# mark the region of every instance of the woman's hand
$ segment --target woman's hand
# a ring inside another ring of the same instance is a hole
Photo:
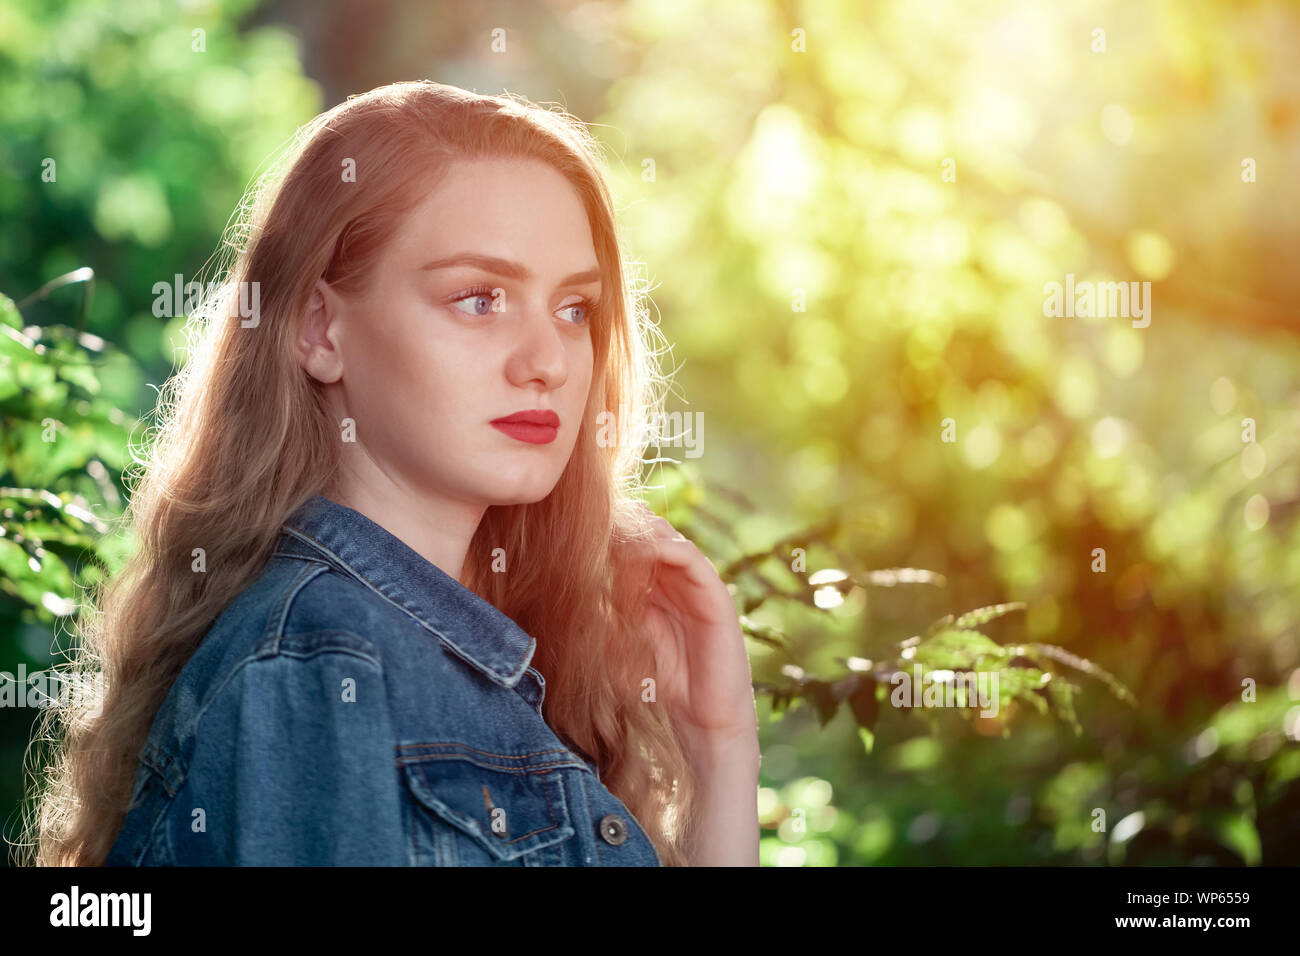
[[[654,647],[657,666],[656,699],[670,708],[699,784],[694,835],[685,851],[689,866],[759,866],[757,796],[760,759],[751,675],[742,629],[730,594],[708,558],[664,519],[652,517],[654,537],[631,543],[632,554],[649,563],[650,583],[643,628]]]
[[[757,725],[751,673],[742,630],[731,595],[708,558],[664,518],[653,517],[654,537],[631,543],[635,552],[653,566],[649,598],[642,626],[654,645],[657,662],[656,699],[668,705],[693,754],[707,757],[750,746],[757,750]]]

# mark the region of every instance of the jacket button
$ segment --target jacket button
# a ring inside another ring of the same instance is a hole
[[[618,815],[610,814],[603,817],[600,822],[600,832],[603,839],[608,843],[615,846],[621,845],[627,839],[627,826],[624,820]]]

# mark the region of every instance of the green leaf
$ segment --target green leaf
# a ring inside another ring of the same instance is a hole
[[[1027,605],[1023,602],[1014,602],[983,607],[967,612],[956,619],[953,626],[959,629],[974,628],[1014,611],[1023,610]]]
[[[874,732],[863,725],[858,728],[858,734],[860,739],[863,744],[866,753],[872,753],[874,745]]]
[[[859,675],[857,687],[849,697],[850,707],[859,726],[869,732],[873,730],[879,715],[879,701],[877,695],[877,683],[871,676]]]
[[[1116,697],[1134,706],[1137,704],[1136,696],[1123,684],[1106,671],[1093,663],[1054,645],[1035,643],[1012,649],[1017,653],[1036,655],[1058,662],[1098,680],[1105,684]]]
[[[21,330],[23,325],[21,316],[13,300],[0,292],[0,323],[13,329]]]
[[[803,697],[816,708],[821,726],[825,726],[835,715],[838,705],[830,684],[820,680],[808,681],[803,690]]]
[[[1259,832],[1253,822],[1242,813],[1230,811],[1216,814],[1211,826],[1220,842],[1237,852],[1248,866],[1258,865],[1263,857]]]
[[[916,645],[913,660],[931,669],[972,669],[985,660],[1004,660],[1007,655],[1006,649],[979,631],[948,628],[926,638]]]
[[[1077,688],[1067,681],[1054,678],[1048,682],[1044,689],[1048,697],[1049,702],[1057,713],[1073,730],[1076,736],[1081,736],[1082,728],[1078,720],[1074,706],[1074,698]]]
[[[759,642],[775,648],[782,649],[787,646],[788,640],[785,635],[773,628],[758,623],[746,615],[741,615],[739,619],[742,626],[743,633],[748,637]]]

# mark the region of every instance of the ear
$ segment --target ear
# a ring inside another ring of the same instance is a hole
[[[314,378],[326,384],[337,381],[343,374],[343,359],[339,343],[339,322],[344,310],[343,300],[324,279],[319,279],[310,297],[299,338],[299,360],[302,367]]]

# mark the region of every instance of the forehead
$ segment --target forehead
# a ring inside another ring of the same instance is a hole
[[[454,161],[430,192],[421,198],[393,240],[401,256],[425,262],[440,256],[469,251],[523,262],[540,276],[568,274],[597,264],[587,214],[573,185],[553,167],[533,159],[494,159]]]

